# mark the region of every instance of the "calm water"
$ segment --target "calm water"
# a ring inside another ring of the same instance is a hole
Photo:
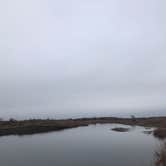
[[[110,130],[111,128],[120,126],[125,127],[122,125],[93,125],[86,127],[82,127],[56,132],[19,137],[20,136],[14,136],[0,137],[0,166],[151,166],[153,162],[154,152],[157,147],[159,142],[151,135],[144,134],[145,129],[141,127],[136,127],[131,129],[131,131],[123,133],[117,132]]]

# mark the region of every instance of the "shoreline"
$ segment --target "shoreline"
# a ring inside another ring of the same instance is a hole
[[[88,118],[68,119],[59,120],[43,119],[23,120],[19,120],[19,121],[12,119],[8,121],[0,121],[0,136],[15,135],[28,135],[40,133],[44,133],[54,131],[58,131],[73,128],[84,126],[87,126],[93,124],[108,124],[115,123],[127,125],[134,125],[148,127],[153,127],[157,128],[156,131],[160,129],[159,133],[164,139],[166,136],[166,117],[156,117],[136,118],[127,118],[107,117],[100,117],[98,118]],[[155,132],[156,137],[157,136],[157,132]],[[162,133],[161,135],[161,131],[162,129]]]

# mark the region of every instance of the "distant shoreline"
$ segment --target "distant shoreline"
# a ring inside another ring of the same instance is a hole
[[[41,133],[49,132],[54,131],[58,131],[66,129],[79,127],[83,126],[87,126],[93,124],[98,124],[115,123],[127,125],[135,125],[147,127],[155,127],[158,129],[155,131],[159,130],[160,135],[165,138],[166,136],[166,117],[159,117],[133,118],[127,118],[107,117],[101,117],[97,118],[85,118],[71,119],[55,120],[47,119],[43,120],[43,119],[23,120],[19,120],[19,121],[12,119],[8,121],[0,121],[0,136],[15,135],[27,135]],[[157,137],[157,132],[155,132],[155,133]],[[163,130],[161,132],[160,128],[161,129]]]

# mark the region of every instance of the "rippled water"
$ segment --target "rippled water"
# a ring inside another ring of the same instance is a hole
[[[134,127],[128,132],[118,132],[110,130],[111,128],[118,127],[127,127],[123,125],[111,124],[105,125],[93,125],[86,127],[81,127],[62,131],[43,134],[39,134],[28,136],[10,136],[0,137],[0,166],[152,166],[153,162],[154,153],[157,147],[159,142],[151,135],[144,134],[145,128],[141,127]]]

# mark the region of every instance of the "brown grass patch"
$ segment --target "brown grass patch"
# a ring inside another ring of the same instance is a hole
[[[161,144],[161,146],[157,152],[155,154],[155,166],[166,166],[166,141],[165,144],[164,142],[162,146]]]
[[[166,137],[166,128],[158,128],[156,129],[155,129],[153,133],[155,137],[156,137],[160,139],[165,139]]]

